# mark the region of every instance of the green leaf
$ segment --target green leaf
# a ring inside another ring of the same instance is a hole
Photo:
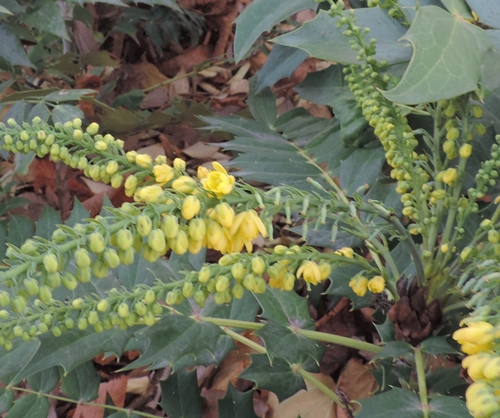
[[[153,285],[154,281],[157,276],[152,271],[164,269],[164,263],[160,261],[153,263],[148,262],[141,256],[136,256],[133,263],[130,265],[120,265],[115,271],[116,276],[120,282],[126,289],[131,290],[138,284],[142,284],[150,286]],[[166,280],[163,276],[162,279]]]
[[[391,358],[396,359],[400,357],[413,352],[413,347],[409,343],[402,341],[388,341],[385,345],[381,351],[374,357],[374,360],[378,359]]]
[[[3,42],[0,42],[0,57],[2,58],[12,65],[20,65],[29,67],[34,68],[34,65],[30,61],[19,39],[9,29],[6,24],[2,22],[0,25],[0,38]]]
[[[18,247],[20,247],[26,240],[34,235],[34,225],[32,221],[28,218],[20,216],[12,216],[9,221],[7,226],[8,232],[8,237],[7,242]]]
[[[0,6],[0,13],[12,15],[12,13],[6,8],[2,6]]]
[[[0,260],[2,260],[4,258],[6,249],[7,232],[6,228],[2,225],[0,223]]]
[[[321,10],[314,19],[304,23],[299,29],[273,39],[274,43],[305,50],[310,56],[328,61],[338,62],[344,64],[360,64],[356,58],[358,54],[349,44],[349,38],[343,35],[345,28],[337,28],[336,23],[340,17],[331,18],[326,11]],[[405,28],[379,8],[363,8],[354,10],[357,27],[372,29],[365,37],[367,44],[372,37],[377,40],[377,45],[375,58],[379,60],[386,60],[390,65],[408,61],[411,57],[411,49],[408,43],[399,41],[405,32]]]
[[[249,96],[247,100],[247,104],[252,115],[256,120],[271,128],[273,127],[276,120],[277,107],[276,106],[276,98],[269,87],[264,89],[257,93],[258,77],[252,77],[250,81],[250,89]]]
[[[19,372],[25,365],[29,363],[38,350],[41,344],[38,339],[34,339],[27,342],[23,342],[15,343],[13,350],[7,351],[0,347],[0,356],[1,360],[0,367],[0,378]]]
[[[490,27],[500,29],[500,8],[498,7],[498,3],[487,0],[466,0],[471,9],[476,13],[478,17],[480,22]]]
[[[241,418],[258,418],[254,411],[253,398],[254,393],[252,390],[242,393],[235,389],[233,385],[229,383],[225,397],[218,401],[218,418],[232,418],[236,417]]]
[[[436,337],[432,337],[425,339],[421,344],[422,351],[435,356],[439,354],[459,354],[461,353],[457,350],[447,342],[447,336],[438,336]]]
[[[152,6],[156,5],[165,6],[180,12],[184,12],[182,10],[177,4],[175,0],[137,0],[139,1],[135,1],[135,3],[139,3],[148,4]]]
[[[45,397],[39,396],[35,394],[29,394],[21,398],[16,401],[6,417],[11,418],[47,418],[50,405],[49,401]]]
[[[395,327],[393,322],[389,320],[390,319],[386,317],[384,322],[381,324],[374,324],[375,328],[376,328],[379,335],[382,343],[387,343],[394,340],[395,336]]]
[[[91,94],[96,93],[96,91],[91,89],[65,89],[59,90],[51,93],[44,97],[44,100],[58,103],[68,101],[75,101],[79,100],[83,96]]]
[[[254,42],[263,32],[268,31],[277,23],[298,12],[305,9],[309,9],[316,10],[317,6],[314,0],[290,0],[283,2],[280,0],[255,0],[248,5],[235,21],[236,25],[236,30],[234,46],[235,56],[236,62],[240,61],[251,47]]]
[[[28,172],[29,167],[35,156],[35,153],[31,151],[32,152],[26,153],[28,154],[17,153],[14,158],[14,168],[15,172],[22,175],[26,175]]]
[[[468,384],[460,375],[462,369],[459,365],[455,367],[449,368],[442,367],[428,373],[426,377],[427,387],[429,391],[440,394],[456,394],[455,390],[463,389],[468,387]]]
[[[266,354],[257,354],[251,355],[252,363],[238,377],[255,382],[255,389],[265,389],[271,391],[276,394],[280,402],[290,397],[299,391],[306,388],[305,383],[301,376],[293,372],[288,363],[284,360],[276,357],[271,365]]]
[[[333,65],[321,71],[308,73],[304,81],[294,88],[301,98],[318,104],[331,105],[333,100],[339,95],[345,91],[346,87],[343,82],[341,67],[337,65]]]
[[[121,106],[125,106],[128,109],[133,111],[137,109],[146,95],[143,90],[139,89],[135,89],[128,92],[117,97],[116,98],[111,107],[117,108]]]
[[[171,374],[166,380],[160,382],[162,397],[159,404],[170,418],[185,418],[202,416],[202,412],[204,401],[199,392],[198,386],[197,373],[196,369],[191,371],[181,369],[176,372]]]
[[[469,413],[463,400],[457,397],[454,397],[437,395],[431,399],[429,403],[430,411],[430,418],[470,418],[471,416]]]
[[[231,339],[218,327],[212,324],[198,322],[190,318],[179,315],[165,315],[153,326],[140,332],[149,338],[148,346],[139,359],[126,366],[123,370],[131,370],[138,367],[149,366],[153,364],[171,365],[176,370],[182,366],[205,365],[216,363],[222,359],[235,346]]]
[[[391,101],[406,104],[416,104],[447,99],[475,90],[481,77],[481,66],[487,51],[491,46],[491,41],[485,31],[435,6],[428,6],[420,8],[409,30],[403,38],[411,42],[414,48],[414,53],[411,61],[399,84],[393,89],[383,94]]]
[[[53,209],[48,205],[45,205],[43,212],[40,218],[36,224],[36,235],[46,239],[50,240],[53,232],[57,229],[57,225],[62,223],[60,212]]]
[[[15,14],[23,11],[22,7],[20,6],[16,0],[2,0],[2,2],[3,6],[7,8],[10,12]]]
[[[449,12],[454,15],[460,16],[462,18],[468,20],[474,20],[474,19],[465,1],[466,0],[441,0],[441,1]]]
[[[273,86],[276,82],[291,75],[304,60],[308,57],[308,53],[302,50],[277,44],[273,48],[266,61],[258,73],[258,80],[256,88],[257,93],[264,89],[264,88]]]
[[[295,333],[289,328],[270,321],[263,327],[253,333],[259,336],[263,341],[267,351],[271,364],[276,357],[282,358],[291,364],[301,364],[306,362],[311,358],[318,364],[325,350],[325,346],[308,338]]]
[[[84,219],[90,217],[90,213],[85,208],[77,198],[75,198],[74,201],[73,208],[70,216],[65,223],[66,225],[71,227],[80,222]]]
[[[263,310],[262,315],[266,319],[271,320],[283,326],[292,326],[303,329],[314,329],[314,323],[310,317],[307,301],[305,298],[299,296],[294,292],[289,292],[267,287],[266,292],[254,295]]]
[[[0,413],[2,414],[10,410],[14,401],[14,394],[12,390],[6,390],[2,388],[0,390]]]
[[[63,124],[66,122],[71,121],[77,118],[83,119],[85,116],[82,110],[75,106],[63,104],[64,105],[58,105],[53,108],[52,117],[54,123],[58,122]]]
[[[103,128],[119,134],[122,133],[128,132],[135,129],[139,126],[139,116],[127,109],[123,108],[109,110],[105,113],[101,120]]]
[[[66,330],[60,337],[54,337],[51,333],[43,334],[38,337],[41,343],[40,347],[31,360],[27,361],[21,358],[16,359],[17,362],[23,362],[22,368],[13,379],[12,382],[15,383],[33,374],[54,366],[61,366],[66,374],[80,364],[102,353],[108,352],[112,352],[118,356],[120,356],[129,340],[133,334],[133,329],[122,330],[116,329],[97,333],[93,330],[88,329],[84,331],[76,329]]]
[[[98,397],[99,386],[101,381],[101,377],[97,373],[92,361],[86,361],[75,368],[62,379],[62,388],[65,394],[76,401],[90,402]]]
[[[30,376],[27,380],[32,389],[39,392],[48,393],[52,391],[58,383],[60,379],[60,373],[58,367],[52,367],[47,369]]]
[[[37,29],[41,32],[48,32],[69,41],[70,39],[66,30],[66,26],[63,18],[61,14],[61,10],[58,6],[57,3],[51,0],[39,0],[37,3],[37,7],[28,11],[23,21],[28,25]]]
[[[39,103],[34,106],[33,107],[30,111],[27,118],[28,121],[32,121],[34,117],[39,117],[42,121],[47,122],[51,114],[51,113],[46,104],[42,103]]]
[[[0,103],[6,103],[15,102],[26,99],[38,99],[44,97],[53,92],[60,91],[56,88],[45,88],[47,89],[32,90],[18,91],[6,96],[0,100]]]
[[[423,416],[419,398],[414,392],[407,390],[403,390],[395,387],[394,389],[372,397],[358,401],[361,405],[361,411],[355,418],[384,418],[393,417],[416,418],[422,418]]]
[[[385,150],[380,147],[375,148],[364,148],[355,150],[347,159],[341,162],[340,177],[340,185],[347,195],[351,195],[361,186],[366,185],[371,186],[381,173],[381,169],[384,162]]]

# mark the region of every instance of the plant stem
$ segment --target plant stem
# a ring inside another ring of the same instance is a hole
[[[420,400],[422,407],[423,418],[429,418],[429,408],[426,383],[426,378],[424,362],[422,353],[421,348],[415,348],[415,360]]]
[[[312,384],[318,389],[340,406],[344,407],[344,406],[335,392],[334,392],[328,387],[316,378],[310,373],[303,369],[300,364],[296,364],[291,366],[294,371],[298,374],[305,380]]]
[[[259,353],[262,354],[267,354],[267,350],[262,346],[239,334],[225,327],[222,327],[225,333],[233,339],[240,342],[245,345],[253,349]]]
[[[309,330],[305,330],[294,327],[287,327],[297,334],[314,340],[341,345],[348,347],[375,353],[379,353],[382,349],[382,348],[374,344],[369,343],[349,338],[331,334]],[[210,317],[193,316],[192,318],[198,321],[212,323],[221,327],[229,327],[256,330],[263,328],[266,324],[252,322]]]
[[[120,412],[123,412],[130,416],[132,412],[135,415],[148,418],[158,418],[157,415],[150,414],[143,412],[128,409],[105,404],[98,404],[90,402],[76,400],[64,397],[49,394],[41,392],[37,392],[33,390],[14,386],[7,389],[19,391],[45,397],[48,398],[71,403],[92,406],[98,408],[104,408]]]

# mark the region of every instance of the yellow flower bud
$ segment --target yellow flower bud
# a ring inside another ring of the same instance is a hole
[[[189,194],[193,192],[196,184],[195,180],[188,176],[181,176],[175,180],[172,184],[172,188],[177,191],[185,194]]]
[[[93,135],[97,134],[99,130],[99,126],[97,123],[93,122],[87,127],[86,131],[89,135]]]
[[[470,144],[463,144],[460,148],[459,153],[461,158],[469,158],[472,152],[472,145]]]
[[[313,261],[306,261],[297,269],[296,275],[299,279],[302,275],[306,282],[316,285],[322,281],[322,276],[321,271],[318,265]]]
[[[482,117],[483,113],[483,109],[479,106],[477,105],[473,105],[471,109],[472,111],[473,116],[478,119]]]
[[[385,281],[383,277],[381,276],[375,276],[369,280],[367,284],[367,288],[373,293],[381,293],[384,291],[385,287]]]
[[[201,241],[205,238],[206,232],[206,227],[205,223],[203,219],[197,218],[190,220],[188,230],[188,234],[191,240],[197,241]]]
[[[460,259],[463,261],[465,261],[468,257],[472,250],[472,248],[470,247],[464,247],[460,254]]]
[[[163,195],[163,190],[160,186],[156,185],[150,185],[152,186],[147,186],[140,189],[137,194],[140,200],[146,202],[153,203],[158,202]]]
[[[189,220],[195,217],[199,212],[201,208],[201,204],[199,200],[196,196],[187,196],[184,200],[182,204],[181,211],[181,213],[184,218],[184,219]]]
[[[200,270],[198,274],[198,279],[200,283],[207,283],[210,278],[211,274],[210,270],[207,266],[203,266]]]
[[[127,178],[125,182],[125,194],[130,197],[133,196],[136,190],[138,182],[136,175],[132,175],[128,177]]]
[[[178,233],[179,229],[179,225],[178,220],[175,216],[171,215],[166,215],[162,220],[161,224],[161,228],[165,235],[167,239],[171,239],[176,237]]]
[[[215,207],[216,220],[224,227],[230,229],[232,226],[234,221],[235,215],[233,208],[228,204],[224,202],[217,205]]]
[[[173,179],[175,174],[173,169],[169,166],[166,164],[162,164],[160,165],[156,165],[153,169],[153,173],[157,182],[163,185],[164,184],[168,183],[169,181]]]
[[[171,241],[173,242],[168,241],[171,247],[173,252],[179,255],[185,254],[187,251],[189,246],[189,242],[188,237],[185,231],[180,230],[176,238]]]
[[[260,257],[256,256],[255,255],[252,259],[251,264],[252,272],[257,275],[261,275],[264,272],[265,268],[265,262]]]
[[[137,154],[135,158],[135,163],[138,165],[143,168],[150,168],[150,167],[152,164],[152,159],[150,155],[146,154]]]
[[[460,136],[460,133],[458,129],[454,127],[448,131],[446,135],[446,139],[452,141],[456,139]]]
[[[97,141],[94,146],[97,151],[104,151],[108,149],[108,146],[104,141],[100,140],[102,141]]]
[[[111,186],[116,189],[120,187],[122,184],[123,180],[123,176],[119,174],[114,174],[111,178]]]
[[[136,151],[130,151],[125,154],[125,155],[128,162],[133,163],[134,163],[138,154]]]
[[[144,237],[148,236],[152,229],[152,222],[150,218],[148,216],[144,215],[139,215],[136,220],[136,226],[139,236]]]
[[[47,273],[54,273],[58,271],[59,269],[59,263],[56,255],[54,254],[48,254],[43,257],[43,263]]]
[[[173,164],[175,169],[179,171],[184,171],[186,168],[186,162],[183,160],[179,158],[175,158]]]
[[[344,247],[337,251],[335,251],[335,254],[347,257],[348,258],[353,258],[354,256],[354,252],[352,248],[348,247]]]
[[[350,280],[349,285],[349,286],[357,296],[363,297],[366,293],[368,289],[368,279],[365,277],[361,276],[361,277],[354,278]]]
[[[458,177],[458,173],[457,169],[453,168],[449,168],[444,172],[442,180],[445,184],[450,185],[451,185],[456,181]]]
[[[161,229],[153,229],[150,233],[148,237],[148,245],[155,251],[161,254],[165,253],[167,249],[167,246],[164,233]]]

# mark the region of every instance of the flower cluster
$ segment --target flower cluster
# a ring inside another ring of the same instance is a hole
[[[361,273],[350,280],[349,286],[357,296],[362,297],[369,291],[375,294],[382,293],[385,289],[385,280],[382,276],[378,275],[374,276],[369,279],[364,277]]]
[[[469,322],[465,328],[462,328],[454,332],[453,337],[461,346],[462,351],[469,355],[462,360],[462,366],[466,369],[469,377],[475,382],[469,386],[466,392],[466,403],[470,413],[475,417],[489,417],[496,412],[500,411],[500,403],[497,399],[498,382],[500,378],[500,356],[496,349],[495,340],[499,331],[490,322],[480,321],[476,322]]]

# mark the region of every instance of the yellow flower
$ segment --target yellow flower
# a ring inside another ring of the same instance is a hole
[[[182,203],[181,212],[184,219],[189,220],[193,218],[199,213],[201,206],[201,204],[197,197],[193,196],[187,196]]]
[[[230,228],[232,227],[235,218],[235,214],[233,208],[228,204],[224,202],[219,204],[215,206],[215,218],[223,227]]]
[[[467,328],[462,328],[454,332],[453,337],[459,344],[463,344],[466,342],[473,344],[479,345],[483,345],[488,344],[492,342],[494,338],[494,326],[486,321],[479,321],[477,322],[471,322]]]
[[[207,177],[210,172],[211,171],[207,168],[203,166],[199,166],[197,170],[197,176],[199,180],[201,180],[207,178]]]
[[[352,248],[348,247],[344,247],[337,251],[335,251],[335,254],[347,257],[348,258],[353,258],[354,256],[354,252]]]
[[[137,155],[135,158],[135,163],[141,167],[144,168],[148,168],[150,167],[152,163],[152,159],[150,155],[146,154],[137,154]]]
[[[163,190],[160,186],[156,185],[150,185],[152,186],[147,186],[140,189],[138,192],[139,199],[142,201],[153,203],[157,202],[163,195]]]
[[[174,169],[166,164],[162,164],[160,165],[156,165],[153,169],[153,173],[157,182],[162,185],[165,184],[171,180],[174,176]]]
[[[448,168],[444,173],[442,177],[442,181],[446,184],[451,185],[456,181],[458,177],[458,173],[457,169],[453,168]]]
[[[460,149],[459,152],[461,158],[466,158],[470,157],[472,150],[472,145],[470,144],[463,144]]]
[[[133,196],[136,190],[138,182],[137,178],[133,174],[126,179],[125,184],[125,193],[128,197]]]
[[[306,261],[297,269],[296,275],[299,279],[302,275],[305,281],[314,285],[319,284],[322,280],[322,273],[319,267],[315,262],[311,261]]]
[[[223,196],[231,193],[235,180],[234,176],[228,174],[227,172],[221,164],[217,162],[213,162],[212,164],[215,170],[208,172],[206,178],[202,178],[201,181],[205,189],[209,191],[214,193],[219,199]]]
[[[196,184],[195,180],[188,176],[180,176],[172,183],[172,187],[173,189],[182,193],[189,194],[193,192]]]
[[[381,276],[375,276],[369,280],[367,284],[367,289],[374,293],[381,293],[384,291],[385,287],[385,281],[383,277]]]
[[[173,162],[174,168],[179,171],[184,171],[186,167],[186,162],[183,160],[179,158],[175,158]]]
[[[259,232],[263,237],[267,237],[267,231],[264,224],[255,210],[249,210],[240,213],[234,217],[234,221],[229,231],[230,236],[233,244],[233,251],[239,252],[244,246],[250,253],[252,250],[252,241],[259,236]]]
[[[362,276],[360,277],[356,277],[352,279],[349,283],[349,286],[357,296],[363,297],[366,293],[368,289],[368,279]]]

